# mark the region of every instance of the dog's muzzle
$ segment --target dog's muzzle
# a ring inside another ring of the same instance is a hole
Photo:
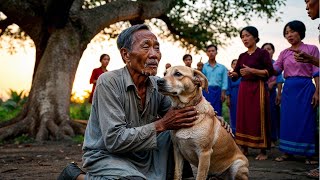
[[[168,85],[166,82],[167,81],[163,78],[161,78],[157,80],[158,90],[158,91],[164,95],[175,96],[178,94],[175,90],[174,92],[173,89],[169,86]]]
[[[163,87],[165,84],[165,79],[161,78],[157,80],[157,85]]]

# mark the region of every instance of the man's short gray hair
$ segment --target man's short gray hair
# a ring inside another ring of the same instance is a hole
[[[150,30],[150,29],[147,25],[143,24],[137,24],[139,25],[134,25],[122,31],[119,35],[117,41],[117,46],[120,51],[121,48],[125,48],[129,50],[130,52],[132,49],[132,45],[133,41],[132,39],[134,32],[144,29],[145,30]]]

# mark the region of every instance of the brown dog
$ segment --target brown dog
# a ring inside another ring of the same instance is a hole
[[[195,125],[193,127],[172,131],[172,138],[174,146],[175,172],[174,179],[182,179],[183,157],[198,168],[196,180],[205,180],[208,175],[218,176],[225,179],[239,179],[243,180],[248,179],[249,170],[248,169],[249,164],[247,159],[240,150],[230,134],[221,125],[219,120],[218,120],[213,108],[207,100],[202,96],[202,88],[207,89],[208,87],[208,81],[204,75],[199,71],[185,66],[175,66],[166,70],[165,76],[157,81],[159,91],[163,94],[171,97],[173,106],[175,108],[181,108],[194,105],[199,113],[199,118],[195,121]]]

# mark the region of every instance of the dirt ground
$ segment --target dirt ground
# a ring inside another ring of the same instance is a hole
[[[28,180],[56,179],[63,168],[68,162],[74,161],[81,165],[81,159],[82,153],[81,148],[82,144],[76,144],[72,142],[45,142],[41,143],[35,143],[19,145],[13,144],[0,145],[0,180],[14,180],[19,179]],[[249,148],[250,174],[250,179],[257,180],[293,179],[301,180],[308,179],[305,174],[305,172],[318,166],[316,165],[305,165],[303,157],[297,157],[297,161],[277,162],[273,161],[274,158],[280,155],[280,152],[275,148],[268,152],[269,156],[269,159],[265,161],[258,161],[253,159],[259,151],[250,149]],[[196,168],[194,168],[195,172]]]

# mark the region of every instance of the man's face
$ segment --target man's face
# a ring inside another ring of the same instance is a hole
[[[148,30],[138,30],[140,31],[136,31],[133,35],[132,48],[131,52],[128,52],[127,57],[125,60],[128,68],[132,72],[137,74],[141,74],[147,76],[153,76],[157,74],[157,70],[159,62],[161,58],[161,55],[159,43],[156,37],[153,33]]]
[[[211,47],[207,49],[206,53],[209,58],[209,60],[215,60],[216,54],[217,56],[217,52],[215,48],[216,47]]]
[[[308,14],[312,20],[319,18],[319,0],[305,0],[306,4],[306,9]]]

